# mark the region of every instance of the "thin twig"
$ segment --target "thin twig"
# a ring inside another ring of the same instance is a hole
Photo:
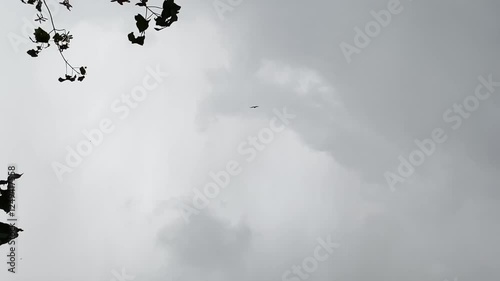
[[[55,26],[53,18],[51,11],[48,6],[45,0],[42,0],[49,14],[49,16],[52,26],[53,30],[50,32],[54,31],[57,32],[58,30]],[[62,51],[58,45],[56,44],[58,46],[58,50],[62,58],[66,64],[68,66],[79,75],[83,75],[71,65],[65,57]],[[67,70],[66,73],[67,75]]]

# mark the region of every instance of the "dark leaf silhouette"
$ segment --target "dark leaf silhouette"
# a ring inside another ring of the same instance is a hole
[[[132,32],[128,34],[128,39],[134,44],[142,45],[144,44],[145,36],[143,36],[135,37],[134,33]]]
[[[35,42],[38,43],[48,43],[50,39],[50,35],[44,30],[42,28],[38,27],[39,28],[35,29],[34,36],[35,34]]]
[[[55,45],[63,60],[66,66],[66,74],[58,78],[59,82],[70,81],[83,81],[87,72],[85,67],[76,67],[71,64],[65,56],[66,50],[70,48],[70,43],[73,37],[67,30],[56,27],[54,18],[49,6],[45,0],[21,0],[22,3],[33,5],[37,12],[35,21],[41,25],[49,19],[51,29],[46,30],[41,27],[36,28],[34,32],[34,39],[30,38],[32,42],[36,44],[35,48],[27,51],[27,54],[33,57],[38,57],[43,50]],[[149,0],[138,0],[135,6],[141,7],[145,13],[135,15],[134,17],[139,33],[137,36],[132,32],[127,35],[129,40],[133,44],[144,45],[145,41],[146,31],[149,27],[152,18],[156,26],[153,28],[158,31],[170,26],[174,22],[178,20],[178,14],[181,7],[172,0],[163,0],[163,5],[148,5]],[[71,0],[60,0],[59,4],[63,6],[69,11],[72,9]],[[131,2],[128,0],[111,0],[111,2],[115,2],[121,5]],[[44,15],[48,15],[47,19]],[[159,2],[160,0],[154,0]]]
[[[139,14],[135,16],[136,24],[137,27],[140,33],[144,32],[149,26],[149,20],[147,20],[140,14]]]
[[[126,2],[129,3],[131,2],[128,0],[111,0],[111,2],[116,2],[120,4],[120,5],[124,5],[122,4]]]
[[[6,244],[10,242],[11,240],[15,239],[19,236],[19,232],[22,232],[23,230],[13,225],[8,224],[0,222],[0,245]]]
[[[23,174],[20,174],[14,173],[9,175],[7,180],[9,183],[13,183],[14,181],[15,180],[20,178],[20,176],[21,178]]]
[[[14,181],[22,176],[22,174],[12,174],[8,176],[7,180],[4,180],[0,181],[0,185],[4,185],[7,184],[7,189],[5,190],[0,189],[0,209],[4,210],[7,213],[11,212],[11,208],[12,206],[11,201],[13,196],[15,192],[14,193],[15,186]]]
[[[146,7],[147,5],[148,0],[140,0],[140,2],[135,5],[139,6]]]
[[[38,53],[39,53],[37,50],[33,49],[32,50],[28,50],[27,52],[30,56],[34,57],[38,57]]]
[[[63,0],[63,2],[58,3],[66,7],[68,11],[70,11],[72,7],[72,6],[69,2],[69,0]]]
[[[42,11],[42,2],[43,1],[39,0],[38,1],[36,5],[36,9],[40,12]]]
[[[60,82],[68,81],[72,82],[77,81],[75,80],[82,81],[85,77],[85,75],[77,76],[79,75],[72,75],[74,76],[69,75],[65,75],[65,77],[59,77],[58,80]],[[86,67],[82,67],[79,69],[83,68],[85,70]]]

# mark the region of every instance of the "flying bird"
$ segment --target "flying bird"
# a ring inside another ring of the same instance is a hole
[[[250,107],[250,108],[254,109],[260,106],[255,105]]]

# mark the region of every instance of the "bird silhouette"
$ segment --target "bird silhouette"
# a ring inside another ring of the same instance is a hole
[[[250,108],[254,109],[260,106],[255,105],[250,107]]]

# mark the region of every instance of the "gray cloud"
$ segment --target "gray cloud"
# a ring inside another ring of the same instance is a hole
[[[135,26],[109,4],[97,12],[91,3],[81,3],[79,13],[91,15],[92,21],[64,18],[83,41],[74,40],[73,59],[89,62],[88,83],[74,87],[50,81],[61,69],[57,66],[44,67],[56,55],[48,55],[37,61],[19,59],[6,39],[0,45],[10,69],[0,69],[6,94],[0,96],[2,130],[17,137],[2,139],[2,155],[20,163],[27,176],[20,182],[25,234],[19,237],[25,259],[23,281],[33,277],[57,279],[44,256],[47,251],[72,257],[61,261],[61,277],[82,271],[81,280],[112,278],[111,269],[124,266],[139,280],[164,280],[175,272],[176,280],[279,280],[285,270],[312,254],[317,239],[332,233],[342,246],[314,272],[310,280],[436,280],[498,280],[499,272],[498,222],[498,140],[498,92],[483,102],[455,132],[443,118],[444,112],[474,93],[479,77],[491,75],[500,82],[497,1],[451,1],[429,2],[400,0],[404,10],[348,64],[338,44],[353,41],[355,30],[373,19],[369,11],[385,9],[388,1],[344,0],[313,2],[275,0],[271,1],[244,1],[221,21],[210,2],[195,1],[182,3],[181,18],[172,30],[151,34],[144,49],[130,48],[124,35]],[[140,82],[143,69],[158,62],[172,74],[172,78],[114,132],[62,186],[51,174],[49,163],[63,156],[64,146],[78,141],[82,128],[89,128],[106,115],[108,103]],[[190,189],[206,184],[209,172],[222,168],[229,160],[244,161],[236,147],[267,124],[273,109],[286,106],[297,116],[282,134],[269,144],[211,204],[209,208],[187,225],[172,209],[152,216],[147,194],[160,201],[189,195]],[[442,128],[449,138],[391,193],[383,173],[397,170],[399,154],[407,157],[416,147],[414,139],[430,138],[433,128]],[[13,11],[5,16],[7,32],[19,30],[24,9],[17,3],[6,5]],[[38,241],[55,222],[61,222],[55,245],[38,245]],[[38,198],[61,198],[55,206],[44,206]],[[84,262],[103,261],[94,271],[84,271]],[[50,214],[51,220],[40,224],[40,213]],[[101,44],[90,44],[86,39],[98,36]],[[256,111],[247,109],[252,104],[261,105]],[[78,224],[70,221],[79,215]]]

